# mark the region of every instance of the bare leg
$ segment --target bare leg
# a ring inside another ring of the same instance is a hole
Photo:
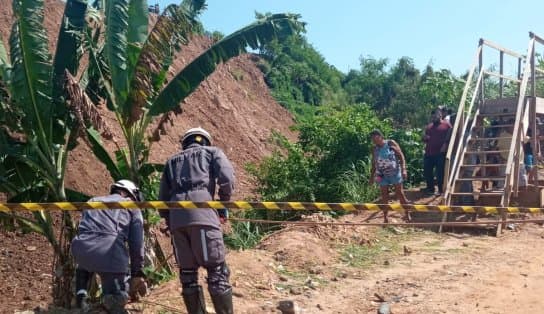
[[[389,195],[389,191],[388,187],[390,186],[380,186],[381,196],[381,203],[387,205],[388,203]],[[382,209],[384,217],[384,223],[388,223],[388,210],[386,209]]]
[[[411,203],[406,199],[406,197],[404,193],[402,184],[396,184],[394,185],[396,196],[399,200],[401,204],[407,204]],[[405,211],[405,219],[409,221],[410,221],[410,216],[408,211]]]

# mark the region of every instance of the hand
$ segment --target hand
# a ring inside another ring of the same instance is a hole
[[[402,172],[402,176],[405,181],[407,178],[407,173],[406,169],[403,169]]]
[[[169,237],[171,236],[169,228],[169,224],[166,220],[162,219],[161,220],[158,227],[160,232],[164,235]]]
[[[220,208],[222,209],[217,209],[217,211],[221,224],[223,224],[227,221],[229,217],[229,213],[227,208]]]
[[[132,301],[138,301],[140,297],[146,296],[147,292],[147,284],[144,278],[142,277],[136,276],[138,277],[131,277],[129,285],[129,291],[128,293]]]

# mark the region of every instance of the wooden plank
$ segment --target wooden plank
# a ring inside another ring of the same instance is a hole
[[[456,143],[458,143],[456,152],[458,152],[460,146],[462,142],[462,136],[465,127],[463,118],[465,110],[465,105],[468,94],[479,58],[481,54],[482,48],[482,43],[480,42],[474,58],[475,59],[468,73],[466,83],[462,93],[461,99],[459,103],[457,115],[458,118],[453,127],[452,134],[446,155],[446,164],[449,165],[452,158],[453,151]],[[445,173],[444,181],[449,183],[450,181],[451,171],[449,166]],[[449,190],[450,184],[445,184],[445,198],[447,205],[449,202],[447,197]],[[459,136],[458,134],[461,134],[461,139],[457,140]],[[458,129],[461,124],[461,130]]]
[[[521,54],[508,49],[501,46],[495,43],[488,40],[482,39],[484,44],[487,46],[503,52],[513,57],[518,58],[523,58],[525,57]]]
[[[485,74],[496,77],[502,80],[504,79],[519,83],[521,80],[518,79],[513,77],[504,75],[499,73],[489,71],[485,71]]]

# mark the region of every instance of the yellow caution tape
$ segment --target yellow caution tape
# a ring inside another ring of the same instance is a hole
[[[297,202],[261,202],[231,201],[227,202],[217,201],[200,202],[184,201],[174,202],[152,201],[140,202],[124,201],[122,202],[65,202],[43,203],[0,203],[0,212],[21,211],[54,210],[79,210],[122,209],[153,208],[158,210],[175,209],[188,209],[211,208],[217,209],[224,208],[246,210],[255,209],[297,211],[369,211],[388,210],[400,212],[405,211],[434,212],[450,212],[467,213],[496,214],[501,212],[510,213],[544,213],[544,208],[524,207],[502,207],[480,206],[457,206],[412,204],[408,205],[396,204],[350,203]]]

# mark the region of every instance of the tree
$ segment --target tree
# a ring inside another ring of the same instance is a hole
[[[82,41],[78,34],[83,28],[85,22],[86,2],[77,0],[67,0],[63,20],[59,33],[55,56],[52,58],[48,49],[48,40],[43,23],[44,13],[42,0],[18,0],[13,2],[14,22],[9,39],[10,53],[8,58],[5,48],[0,39],[0,191],[8,194],[10,202],[81,200],[82,194],[65,188],[64,178],[68,153],[74,147],[77,136],[77,124],[66,105],[64,92],[65,70],[75,72],[79,66]],[[75,234],[75,228],[69,211],[62,211],[60,232],[56,232],[53,227],[54,217],[47,211],[33,211],[31,215],[15,213],[0,213],[0,220],[12,227],[17,225],[27,230],[36,232],[45,236],[53,247],[55,259],[55,273],[53,279],[53,292],[54,300],[57,305],[69,307],[71,299],[73,272],[74,268],[70,254],[70,242]]]
[[[148,31],[147,5],[145,0],[111,0],[106,2],[103,20],[98,21],[95,27],[87,29],[87,37],[90,59],[89,66],[81,86],[92,101],[105,100],[109,110],[113,111],[126,141],[126,148],[117,150],[115,160],[109,156],[101,144],[100,137],[92,128],[87,131],[94,153],[107,167],[114,179],[127,177],[139,183],[158,167],[147,163],[149,152],[153,142],[158,140],[172,114],[180,112],[179,104],[197,88],[202,81],[212,74],[218,64],[245,52],[246,46],[257,50],[262,44],[278,38],[282,38],[303,29],[304,24],[298,21],[299,16],[291,14],[277,14],[265,17],[221,39],[195,59],[167,82],[167,73],[177,51],[187,43],[193,32],[197,17],[206,6],[203,0],[184,1],[179,5],[169,5],[159,17],[152,29]],[[151,133],[147,127],[160,116],[158,125]],[[100,35],[104,28],[104,37]]]
[[[307,40],[301,33],[290,36],[283,41],[275,40],[262,46],[260,53],[261,58],[259,66],[264,75],[267,85],[271,88],[273,96],[285,107],[300,116],[312,111],[307,109],[308,106],[318,106],[326,104],[346,103],[346,96],[341,86],[343,74],[335,68],[327,63],[323,57]],[[265,18],[270,15],[257,14],[257,18]]]

